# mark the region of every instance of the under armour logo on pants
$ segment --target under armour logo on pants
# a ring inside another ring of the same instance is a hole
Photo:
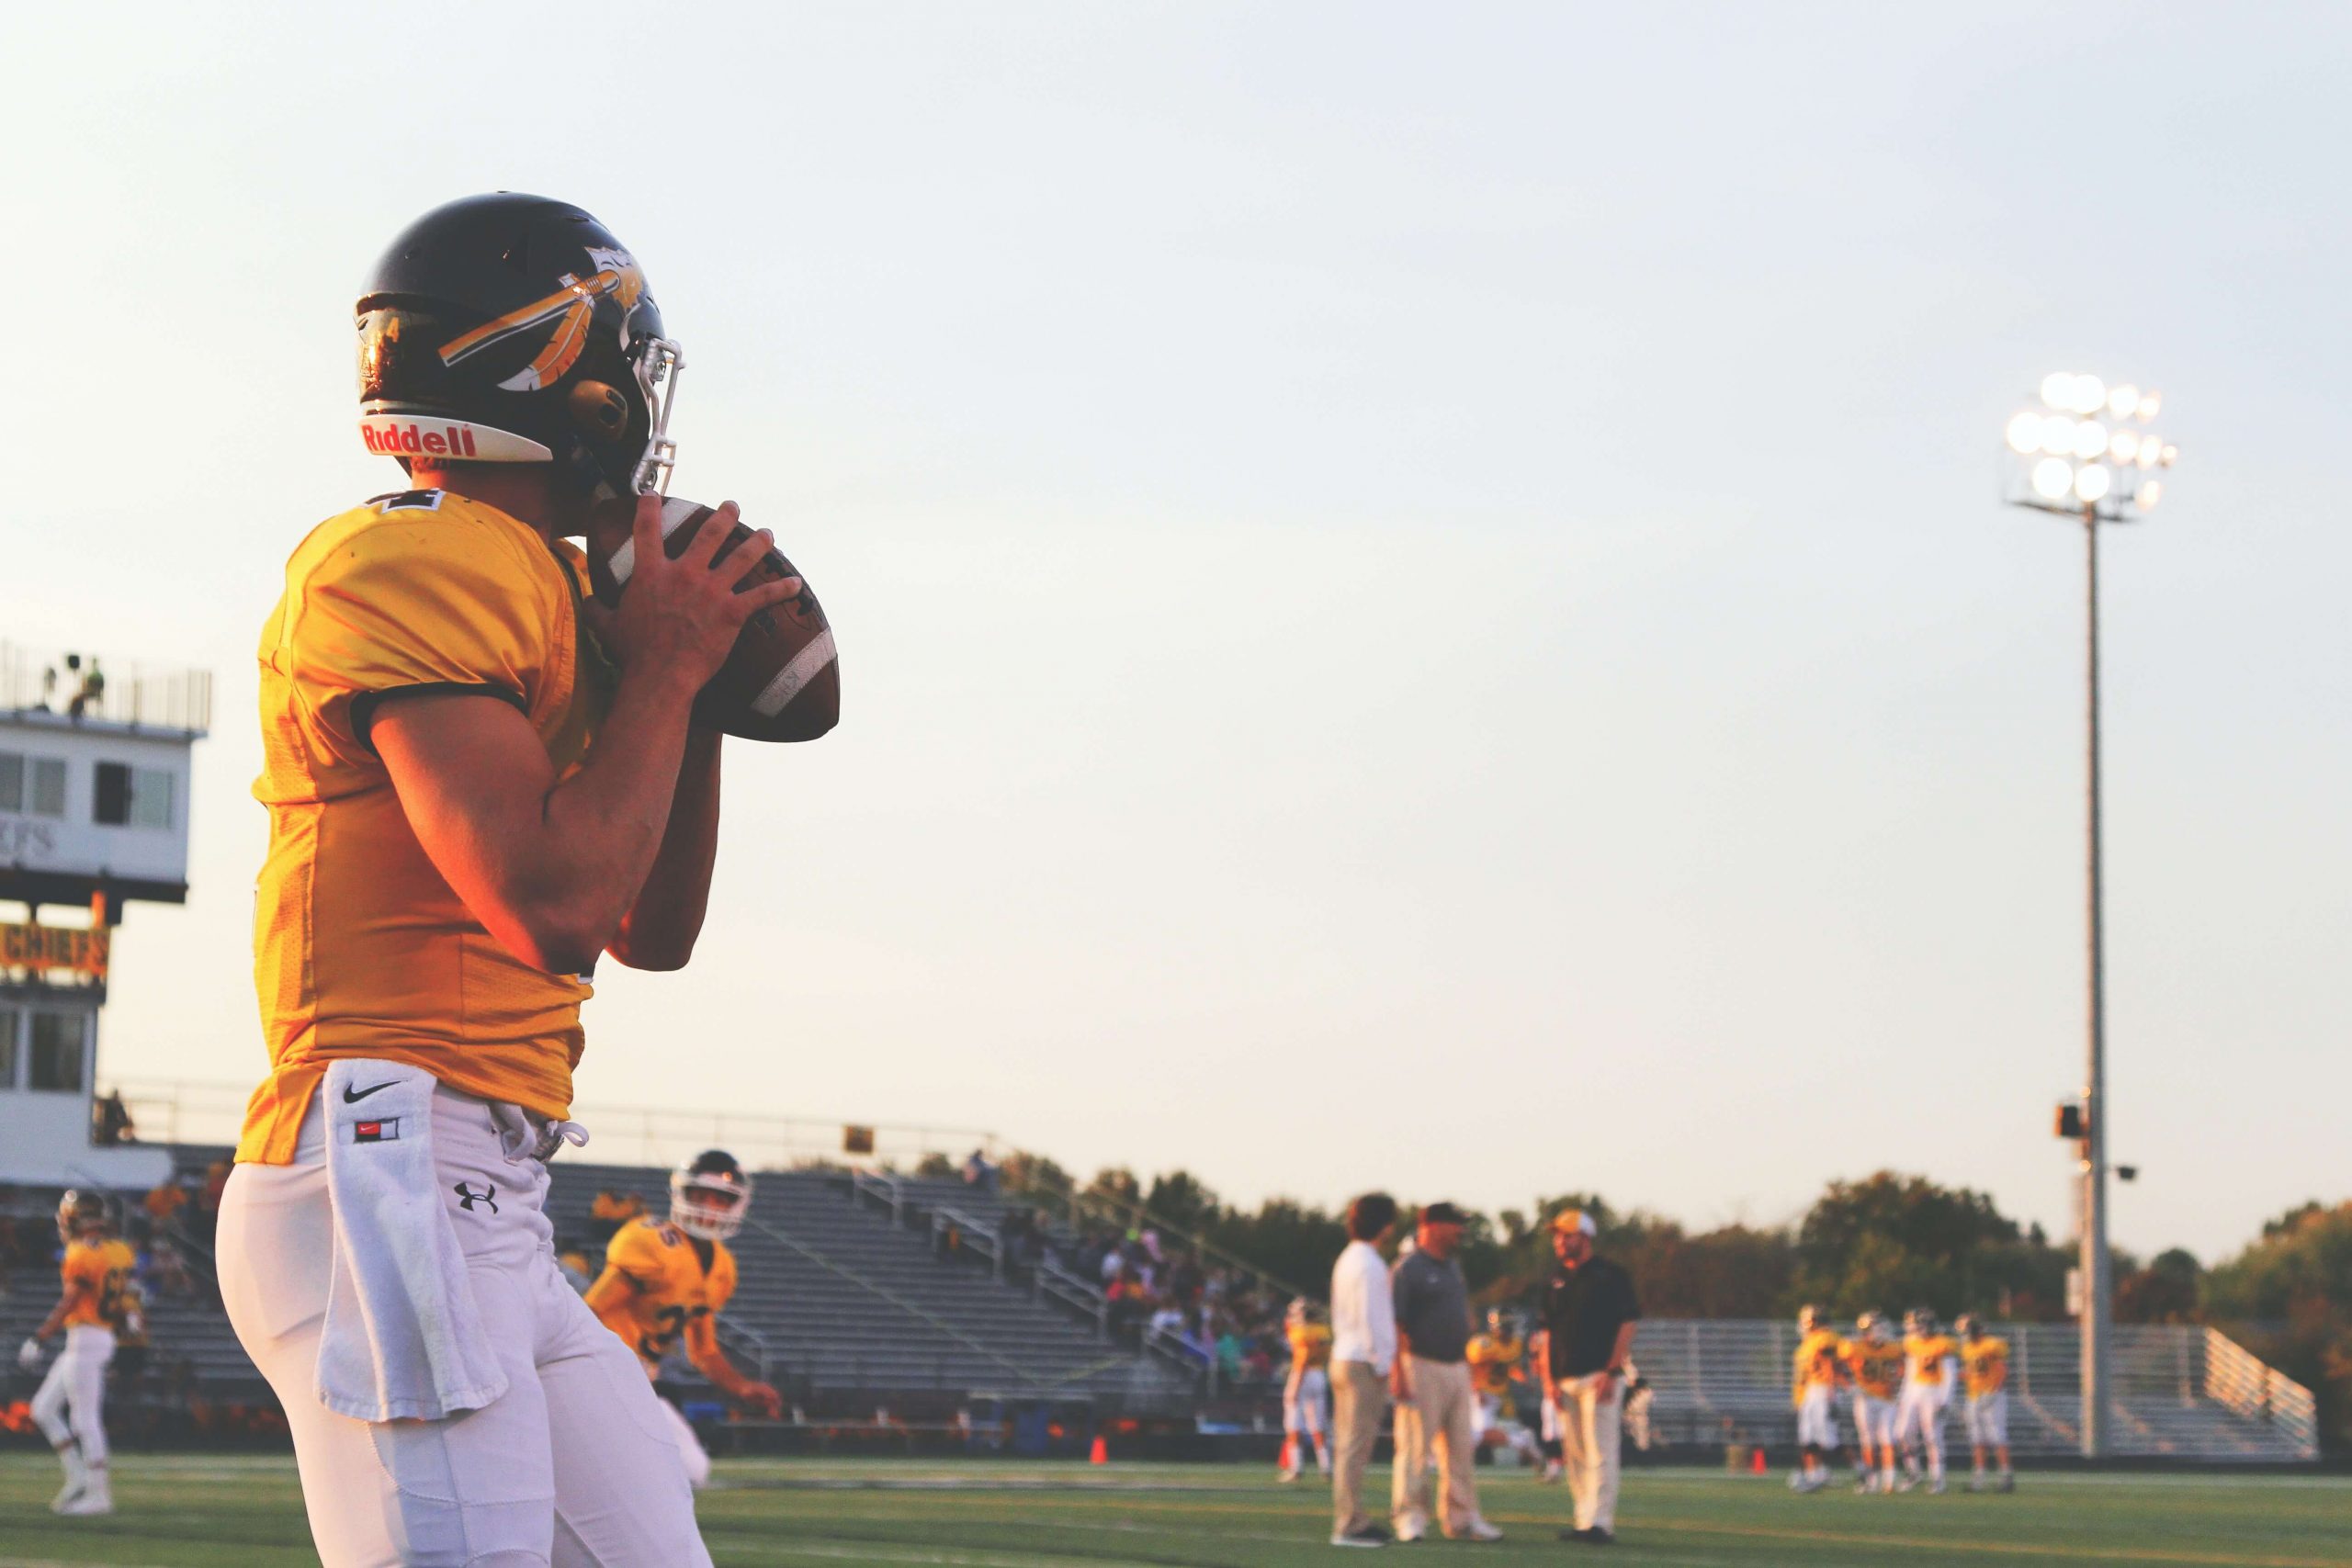
[[[459,1180],[454,1184],[453,1189],[461,1200],[461,1208],[472,1213],[477,1202],[485,1203],[492,1213],[498,1213],[498,1206],[494,1200],[495,1185],[484,1183],[481,1190],[476,1191],[467,1181]]]

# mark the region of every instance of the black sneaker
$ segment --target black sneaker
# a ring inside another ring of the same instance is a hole
[[[1379,1525],[1367,1524],[1353,1530],[1335,1533],[1330,1539],[1330,1544],[1335,1547],[1363,1548],[1382,1548],[1390,1543],[1390,1533]]]
[[[1601,1527],[1595,1526],[1580,1529],[1573,1529],[1557,1531],[1557,1538],[1562,1540],[1582,1544],[1605,1546],[1614,1544],[1615,1539],[1611,1531]]]

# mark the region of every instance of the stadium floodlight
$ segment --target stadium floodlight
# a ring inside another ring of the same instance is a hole
[[[2146,427],[2162,408],[2159,394],[2127,382],[2109,389],[2097,377],[2059,371],[2044,378],[2038,388],[2041,408],[2019,411],[2006,423],[2005,436],[2018,479],[2006,498],[2011,504],[2053,514],[2083,525],[2086,553],[2086,827],[2087,1027],[2086,1083],[2079,1109],[2082,1310],[2082,1449],[2091,1458],[2106,1453],[2110,1427],[2112,1274],[2108,1242],[2108,1107],[2105,1096],[2105,1011],[2098,570],[2100,525],[2133,521],[2153,512],[2165,490],[2154,471],[2175,466],[2178,447],[2152,430],[2125,428],[2124,422]]]

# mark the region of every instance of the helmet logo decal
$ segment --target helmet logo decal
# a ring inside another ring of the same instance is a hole
[[[591,246],[587,254],[598,270],[585,279],[569,272],[560,276],[560,289],[465,333],[442,346],[439,357],[449,367],[478,353],[537,329],[549,328],[548,338],[527,367],[499,383],[503,389],[523,391],[549,387],[569,370],[582,352],[597,299],[610,293],[625,310],[635,307],[646,287],[641,270],[628,252]]]

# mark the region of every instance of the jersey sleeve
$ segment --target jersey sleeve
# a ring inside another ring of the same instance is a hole
[[[658,1254],[660,1242],[650,1227],[632,1223],[622,1227],[613,1237],[607,1247],[606,1261],[608,1270],[619,1272],[641,1290],[650,1287],[660,1280],[662,1270]]]
[[[500,698],[527,713],[550,668],[554,623],[546,583],[518,546],[493,524],[456,514],[423,513],[409,521],[396,513],[352,534],[315,565],[289,603],[277,653],[321,740],[337,751],[373,752],[369,731],[379,704],[389,696],[428,692],[476,692]]]

